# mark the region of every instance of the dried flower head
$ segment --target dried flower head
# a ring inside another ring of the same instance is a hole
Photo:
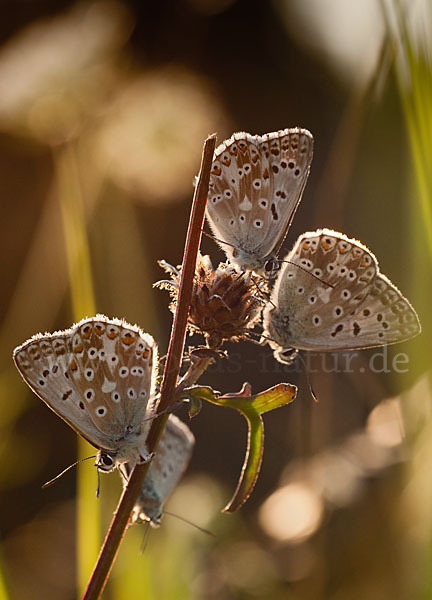
[[[238,271],[230,264],[222,263],[215,269],[212,264],[209,256],[203,256],[199,255],[198,259],[189,315],[189,326],[191,330],[202,333],[205,337],[209,348],[216,349],[226,340],[237,341],[245,336],[248,329],[253,326],[260,312],[263,301],[259,296],[260,279],[250,273],[242,273]],[[171,280],[158,282],[158,287],[169,289],[173,302],[170,308],[174,310],[177,297],[180,271],[163,261],[158,262],[171,276]]]

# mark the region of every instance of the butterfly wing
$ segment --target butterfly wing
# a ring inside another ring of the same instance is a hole
[[[100,314],[93,318],[83,320],[67,330],[45,335],[38,334],[14,350],[13,356],[17,368],[28,385],[51,409],[81,435],[97,448],[116,451],[126,435],[138,432],[145,415],[147,404],[151,395],[156,372],[157,348],[153,339],[138,328],[117,319],[111,320]]]
[[[182,421],[172,414],[168,421],[145,480],[141,492],[134,509],[134,522],[150,521],[155,526],[159,525],[165,501],[178,483],[190,460],[195,440],[191,431]]]
[[[286,259],[287,263],[282,268],[272,292],[271,300],[275,306],[269,303],[264,312],[264,333],[276,342],[273,347],[293,347],[299,349],[325,351],[372,347],[400,342],[418,334],[421,329],[417,314],[409,302],[393,284],[381,273],[374,255],[361,243],[335,231],[319,230],[301,235]]]
[[[207,217],[216,238],[225,243],[221,245],[230,260],[245,269],[258,269],[281,246],[299,203],[308,177],[313,154],[313,138],[308,130],[297,128],[293,128],[258,136],[254,136],[247,133],[236,133],[216,149],[210,177],[209,196],[207,208]]]

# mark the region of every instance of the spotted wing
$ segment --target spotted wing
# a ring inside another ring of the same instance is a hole
[[[138,328],[117,319],[111,320],[100,314],[93,318],[82,320],[70,329],[50,334],[38,334],[14,350],[14,361],[23,378],[33,391],[59,416],[63,419],[78,433],[95,446],[107,450],[117,450],[119,440],[123,439],[126,432],[138,431],[146,412],[147,404],[151,395],[156,372],[157,348],[153,339]]]
[[[335,231],[320,230],[302,234],[287,257],[273,290],[271,299],[275,306],[267,305],[264,314],[265,335],[276,341],[278,346],[324,351],[372,347],[400,342],[418,334],[421,329],[417,314],[409,302],[393,284],[381,273],[374,255],[361,243]]]
[[[246,133],[236,133],[216,149],[211,172],[207,210],[207,217],[216,238],[230,245],[221,244],[229,259],[248,269],[247,257],[251,256],[261,261],[280,248],[298,206],[308,177],[313,154],[313,138],[308,130],[297,128],[292,128],[259,136]]]
[[[163,511],[163,506],[167,498],[178,483],[190,460],[195,440],[193,435],[188,427],[173,414],[169,419],[157,449],[155,458],[153,460],[143,485],[142,490],[134,509],[134,522],[151,521],[154,525],[158,525]]]

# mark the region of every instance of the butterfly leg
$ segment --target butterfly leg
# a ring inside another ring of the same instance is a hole
[[[299,352],[298,349],[292,348],[281,348],[280,349],[276,349],[273,353],[276,360],[282,364],[290,365],[294,363],[296,360]]]

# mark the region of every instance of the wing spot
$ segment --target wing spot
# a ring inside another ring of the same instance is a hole
[[[89,368],[88,368],[84,371],[84,375],[87,381],[92,381],[94,378],[94,373],[93,369]]]
[[[95,347],[90,347],[88,351],[88,355],[90,359],[94,359],[96,356],[98,351],[97,350]]]
[[[333,313],[334,317],[338,317],[342,315],[343,314],[343,310],[342,307],[338,306],[337,306],[333,309]]]
[[[111,395],[112,402],[119,403],[121,399],[120,395],[117,391],[113,391]]]
[[[339,324],[336,328],[331,334],[332,337],[337,337],[335,336],[343,330],[343,324]]]
[[[273,220],[278,220],[279,217],[277,211],[276,212],[276,207],[274,203],[271,204],[271,209]]]
[[[129,371],[128,367],[124,366],[122,366],[119,370],[119,375],[121,378],[125,378],[129,375]]]
[[[72,389],[70,389],[62,395],[62,400],[65,401],[70,397],[72,393]]]
[[[354,322],[353,327],[353,332],[356,337],[359,333],[360,333],[361,329],[358,323],[356,322]]]
[[[259,229],[262,228],[263,224],[263,221],[258,219],[257,218],[254,222],[254,226]]]
[[[86,390],[84,394],[86,400],[89,402],[93,401],[93,400],[95,397],[95,393],[93,389],[91,388],[90,388]]]
[[[318,315],[314,315],[312,319],[313,325],[316,326],[320,325],[321,321],[321,319]]]
[[[133,366],[130,371],[133,376],[143,376],[144,374],[144,370],[142,367],[138,366]]]
[[[96,410],[96,414],[101,417],[105,416],[107,412],[107,410],[105,406],[99,406]]]

